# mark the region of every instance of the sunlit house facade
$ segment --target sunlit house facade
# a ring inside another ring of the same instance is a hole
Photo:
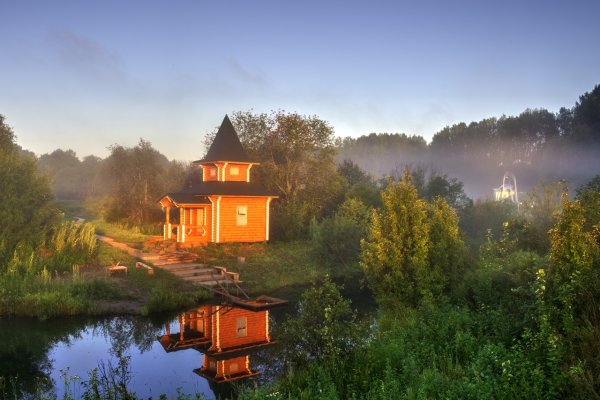
[[[259,242],[269,240],[270,204],[276,196],[267,192],[263,187],[251,180],[251,171],[258,163],[250,161],[229,118],[226,115],[204,159],[193,162],[200,173],[179,192],[166,194],[159,202],[165,211],[165,220],[163,234],[164,240],[173,239],[181,246],[193,246],[208,243],[239,242]],[[178,209],[179,220],[174,223],[172,219],[172,209]]]

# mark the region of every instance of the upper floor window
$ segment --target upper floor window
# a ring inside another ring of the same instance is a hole
[[[237,337],[246,337],[247,335],[247,318],[245,317],[240,317],[236,319],[236,327]]]
[[[235,166],[231,166],[233,167],[230,167],[230,173],[232,176],[236,176],[239,175],[239,167]]]
[[[209,167],[209,176],[211,177],[215,177],[217,172],[217,171],[216,167]]]

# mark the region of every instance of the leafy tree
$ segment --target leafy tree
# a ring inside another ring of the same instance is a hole
[[[458,224],[458,217],[456,211],[441,197],[437,197],[428,207],[429,225],[430,223],[429,236],[429,246],[428,253],[430,273],[430,281],[431,291],[434,296],[439,295],[448,289],[452,290],[456,290],[463,278],[464,268],[465,246],[460,234]]]
[[[137,225],[145,224],[160,220],[162,214],[156,203],[157,199],[170,189],[180,188],[184,178],[183,166],[176,163],[170,163],[166,157],[153,148],[150,142],[140,139],[138,145],[130,149],[119,145],[110,146],[111,154],[103,163],[102,173],[105,187],[109,196],[108,208],[105,212],[105,218],[110,221],[124,220]]]
[[[261,167],[256,169],[254,178],[264,184],[266,188],[278,194],[281,198],[274,204],[272,225],[275,236],[290,239],[307,233],[310,220],[314,217],[318,217],[335,208],[341,199],[342,181],[337,173],[334,159],[335,141],[332,128],[327,122],[315,117],[277,111],[270,115],[264,114],[255,115],[250,112],[237,112],[233,114],[232,122],[248,155],[252,160],[261,162]]]
[[[579,143],[588,144],[600,145],[600,85],[596,85],[591,92],[587,92],[580,97],[573,110],[573,118],[572,122],[573,128],[572,133],[573,139]]]
[[[600,175],[596,175],[591,181],[584,185],[583,185],[576,190],[576,198],[579,202],[584,212],[586,222],[585,223],[585,231],[591,231],[594,226],[600,225]]]
[[[398,166],[399,162],[405,165],[416,162],[422,161],[427,155],[428,149],[427,144],[424,138],[420,136],[402,134],[396,133],[371,133],[371,134],[355,138],[344,138],[339,146],[337,156],[338,160],[350,159],[364,170],[369,172],[376,177],[380,177],[388,174],[391,169]]]
[[[365,272],[367,282],[380,302],[392,304],[397,301],[415,306],[423,296],[430,296],[431,290],[428,264],[429,226],[427,219],[427,203],[419,197],[417,191],[411,181],[411,176],[406,172],[402,181],[390,185],[382,194],[383,207],[380,211],[374,210],[367,240],[362,241],[361,264]]]
[[[589,292],[589,284],[596,285],[595,281],[590,282],[589,278],[595,275],[599,253],[599,246],[593,234],[585,231],[585,215],[583,209],[578,201],[570,201],[565,198],[563,202],[563,210],[560,218],[550,231],[551,246],[549,256],[551,267],[548,272],[548,298],[554,305],[555,309],[554,322],[560,326],[565,334],[570,335],[574,333],[574,321],[576,314],[583,306],[586,299],[581,296]]]
[[[17,148],[16,139],[13,131],[11,127],[5,123],[5,117],[0,113],[0,151],[11,151]]]
[[[47,233],[54,223],[57,214],[51,205],[52,196],[47,179],[38,173],[35,159],[21,153],[19,148],[14,141],[15,137],[10,127],[4,123],[4,117],[0,116],[0,185],[3,195],[2,203],[0,209],[0,266],[6,266],[6,261],[11,258],[18,248],[33,248],[44,240]]]
[[[398,301],[414,307],[423,301],[430,302],[435,301],[449,289],[455,289],[462,277],[463,260],[465,253],[465,248],[459,233],[457,214],[441,196],[429,203],[419,197],[408,170],[402,180],[397,183],[391,183],[382,194],[383,208],[373,212],[368,239],[362,241],[361,264],[365,272],[367,282],[380,302],[389,307]]]
[[[84,195],[85,182],[81,173],[81,162],[73,150],[65,150],[58,149],[51,153],[42,155],[38,160],[38,164],[41,170],[45,172],[51,179],[52,186],[54,195],[60,199],[82,199]]]
[[[448,175],[437,172],[433,167],[422,164],[408,165],[406,168],[410,173],[413,184],[416,188],[420,196],[428,201],[431,201],[438,197],[444,198],[448,204],[457,210],[462,209],[472,204],[472,202],[464,192],[463,183],[455,178],[449,178]],[[392,180],[401,180],[404,174],[396,167],[391,173]]]
[[[517,214],[517,209],[514,204],[507,202],[499,202],[488,200],[479,200],[459,211],[459,226],[465,237],[465,240],[471,249],[475,251],[485,242],[489,232],[494,237],[500,237],[503,233],[503,226],[505,222],[513,220]]]
[[[339,288],[327,275],[319,286],[314,286],[303,293],[299,305],[298,315],[287,319],[282,328],[281,339],[284,345],[284,358],[297,366],[304,366],[317,362],[332,362],[342,357],[359,344],[363,331],[356,319],[349,300],[343,298]]]
[[[562,206],[562,197],[567,191],[566,182],[561,181],[551,183],[540,182],[533,187],[526,195],[522,202],[521,211],[521,216],[526,220],[521,235],[521,241],[524,248],[536,251],[540,254],[544,254],[548,251],[550,244],[548,233],[549,229],[553,226],[560,211]]]
[[[345,180],[344,192],[346,199],[354,198],[360,200],[366,204],[373,207],[378,207],[381,205],[380,196],[380,191],[379,187],[373,178],[365,172],[356,164],[350,160],[345,160],[340,165],[339,163],[337,173]]]
[[[547,270],[538,270],[538,283],[535,290],[539,295],[539,314],[538,321],[540,328],[541,347],[546,349],[546,358],[557,358],[564,363],[563,370],[569,369],[569,377],[582,398],[597,396],[600,391],[600,359],[597,355],[600,333],[600,318],[598,318],[598,297],[600,293],[600,250],[598,242],[598,236],[585,230],[585,212],[579,201],[570,201],[564,196],[562,214],[550,231],[551,247],[549,253],[550,264]]]
[[[331,263],[340,263],[345,265],[356,260],[360,251],[360,242],[366,235],[370,217],[371,209],[358,199],[350,198],[343,202],[334,215],[325,218],[320,222],[312,221],[311,226],[311,236],[316,250],[323,258]]]

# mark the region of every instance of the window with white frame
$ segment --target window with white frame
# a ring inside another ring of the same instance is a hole
[[[243,226],[247,225],[247,205],[239,205],[238,207],[237,205],[236,218],[236,224],[239,226]]]

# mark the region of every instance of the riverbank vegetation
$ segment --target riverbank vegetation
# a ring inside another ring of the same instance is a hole
[[[211,245],[194,250],[200,261],[238,271],[245,284],[257,293],[317,282],[300,300],[297,317],[274,329],[286,345],[280,379],[262,387],[242,389],[238,397],[249,399],[270,398],[386,399],[391,398],[600,398],[600,219],[600,182],[598,166],[600,119],[600,89],[598,85],[572,108],[553,114],[545,110],[527,110],[515,117],[494,118],[443,128],[428,145],[422,138],[393,134],[374,134],[356,139],[337,140],[330,125],[317,117],[277,111],[270,114],[234,113],[231,118],[250,157],[263,165],[255,179],[280,196],[273,204],[271,244]],[[135,306],[148,312],[179,306],[201,294],[159,271],[153,280],[130,268],[128,277],[108,280],[95,274],[93,265],[121,261],[122,255],[95,243],[94,229],[140,247],[148,236],[159,233],[163,217],[154,200],[196,177],[187,165],[168,160],[143,139],[133,149],[115,145],[107,159],[87,158],[80,161],[73,152],[60,150],[37,159],[16,145],[14,134],[1,119],[0,181],[7,194],[3,207],[0,249],[0,314],[48,317],[92,312],[92,304],[144,299]],[[474,201],[464,192],[489,192],[509,164],[525,180],[520,205],[481,198]],[[344,280],[367,285],[378,304],[376,319],[365,323],[357,319],[337,282]],[[97,227],[65,221],[51,194],[86,202]],[[62,176],[77,176],[78,187],[69,184]],[[567,167],[576,161],[586,162],[583,169]],[[464,182],[438,171],[455,171]],[[35,169],[39,168],[53,179],[51,183]]]
[[[16,145],[13,131],[4,123],[3,116],[0,123],[0,184],[3,188],[4,201],[0,211],[3,222],[0,227],[0,317],[13,316],[27,316],[45,319],[54,317],[87,314],[126,313],[148,313],[167,310],[181,309],[209,296],[208,292],[187,284],[170,274],[159,271],[151,277],[133,267],[135,259],[120,251],[98,243],[96,237],[98,227],[81,219],[75,220],[73,214],[78,208],[71,203],[65,205],[53,202],[48,180],[37,171],[35,158]],[[103,221],[98,228],[120,238],[135,241],[146,236],[140,233],[134,233]],[[106,266],[119,262],[126,263],[129,267],[126,277],[106,277]]]
[[[243,391],[239,398],[248,399],[274,398],[367,399],[459,398],[463,399],[597,398],[600,393],[600,360],[596,351],[600,345],[600,224],[590,203],[600,199],[600,193],[593,184],[582,186],[575,201],[563,197],[561,209],[549,231],[549,251],[543,255],[529,249],[521,228],[528,222],[520,219],[505,221],[500,237],[489,234],[473,262],[464,263],[462,243],[457,236],[456,213],[444,205],[440,198],[429,204],[418,197],[409,175],[383,192],[383,208],[373,216],[368,238],[362,242],[361,264],[379,305],[376,328],[359,335],[347,336],[353,332],[361,332],[345,301],[328,282],[306,293],[299,307],[299,316],[285,324],[282,333],[286,340],[293,340],[286,361],[289,367],[277,383]]]

